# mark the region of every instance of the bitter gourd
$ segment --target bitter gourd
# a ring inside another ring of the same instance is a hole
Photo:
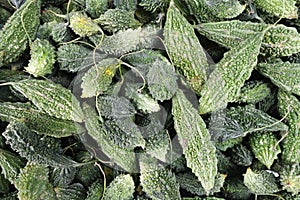
[[[270,84],[262,82],[263,81],[250,81],[246,83],[245,84],[242,88],[241,87],[240,96],[236,98],[236,101],[246,103],[250,103],[254,104],[265,99],[266,98],[271,94],[271,91]]]
[[[257,57],[260,51],[261,43],[264,35],[264,31],[251,36],[243,42],[242,42],[234,48],[227,52],[222,59],[216,66],[215,70],[211,73],[201,92],[201,96],[200,100],[199,109],[200,114],[204,114],[213,111],[226,107],[228,102],[233,102],[238,95],[239,97],[240,90],[244,84],[244,83],[250,76],[253,69],[257,63]]]
[[[55,50],[54,48],[48,40],[44,40],[36,39],[31,45],[31,51],[30,49],[31,58],[29,62],[28,67],[25,67],[25,70],[29,73],[36,77],[40,76],[44,76],[48,74],[51,74],[54,67],[55,59]]]
[[[182,149],[187,161],[187,166],[192,169],[193,173],[197,176],[207,194],[209,194],[210,190],[214,187],[214,181],[217,174],[217,164],[216,149],[214,145],[210,139],[210,135],[203,120],[181,90],[178,90],[176,94],[172,99],[172,113],[174,120],[174,126],[178,136]]]
[[[18,82],[11,83],[12,87],[23,95],[27,98],[38,108],[42,111],[54,117],[67,120],[72,120],[78,122],[82,122],[84,118],[79,102],[69,89],[67,89],[62,86],[51,81],[46,80],[28,79],[26,80],[22,80]]]
[[[43,165],[33,164],[27,164],[27,166],[21,170],[21,172],[19,175],[18,180],[16,183],[16,187],[18,190],[18,198],[21,200],[36,199],[36,200],[40,199],[47,200],[57,200],[52,184],[50,183],[48,179],[49,169]]]
[[[243,132],[244,137],[247,133],[251,133],[259,130],[264,132],[271,131],[271,132],[278,131],[287,131],[288,129],[287,125],[264,112],[255,108],[255,107],[250,105],[248,106],[242,107],[240,106],[231,108],[227,110],[227,115],[233,120],[237,121],[237,123],[242,127],[244,134]]]
[[[294,164],[292,165],[285,165],[280,168],[280,182],[283,187],[283,189],[290,193],[292,193],[293,196],[299,193],[300,191],[300,168],[299,164]]]
[[[60,200],[68,200],[72,199],[76,200],[85,199],[86,195],[86,191],[83,185],[79,183],[74,183],[74,184],[62,186],[55,187],[54,190],[56,194],[57,199]]]
[[[94,34],[100,31],[101,29],[97,24],[96,22],[95,22],[85,14],[81,12],[72,12],[74,13],[70,13],[70,28],[77,34],[82,37],[89,36]]]
[[[87,200],[101,199],[101,198],[103,194],[103,184],[99,181],[97,181],[93,183],[89,188],[86,199]]]
[[[176,178],[174,174],[170,171],[162,166],[158,164],[157,160],[144,154],[140,156],[140,163],[141,175],[140,177],[141,185],[143,189],[151,199],[155,200],[168,199],[178,200],[181,199],[180,196],[179,189],[179,185],[176,181]]]
[[[100,51],[110,55],[116,56],[118,57],[127,53],[144,49],[156,48],[161,49],[161,42],[158,38],[160,35],[160,30],[157,28],[152,26],[148,26],[142,28],[140,27],[136,29],[129,29],[122,31],[120,31],[110,36],[105,36],[101,44],[97,49]],[[89,37],[92,42],[98,46],[102,36],[96,35]]]
[[[281,18],[294,19],[298,18],[297,11],[296,1],[294,0],[254,0],[254,4],[259,8],[260,8],[268,13]]]
[[[125,30],[129,28],[135,29],[141,26],[142,24],[134,18],[134,12],[118,9],[117,8],[115,9],[110,9],[108,10],[98,18],[94,20],[96,23],[100,24],[103,29],[112,33],[113,33],[117,32],[121,30]]]
[[[272,165],[274,161],[278,158],[277,155],[282,152],[281,151],[278,140],[272,132],[269,132],[265,133],[256,133],[251,135],[250,138],[250,143],[251,149],[257,159],[269,169]]]
[[[114,143],[114,142],[110,140],[106,131],[105,127],[103,127],[103,120],[96,112],[92,107],[85,103],[83,105],[83,109],[86,117],[85,122],[85,126],[88,131],[88,134],[95,140],[102,151],[104,153],[114,162],[124,169],[125,170],[129,172],[133,172],[136,168],[135,163],[135,154],[133,150],[129,150],[121,148],[115,144]],[[83,141],[87,144],[89,144],[89,142],[85,141]]]
[[[65,71],[76,72],[80,70],[85,67],[82,63],[82,61],[93,51],[82,45],[76,44],[65,44],[60,46],[59,47],[57,51],[57,60],[60,65],[60,69]]]
[[[187,5],[190,14],[195,15],[196,19],[200,22],[207,21],[215,21],[226,18],[228,19],[237,17],[239,15],[243,12],[246,6],[245,5],[241,5],[239,1],[237,0],[226,1],[220,0],[211,1],[199,0],[184,0],[184,1]]]
[[[300,73],[300,65],[299,63],[295,63],[283,62],[285,63],[279,62],[281,63],[276,63],[272,64],[268,63],[262,63],[257,66],[258,71],[265,76],[271,79],[272,82],[279,87],[284,90],[295,94],[300,95],[300,77],[299,79]]]
[[[27,0],[8,20],[3,28],[0,32],[0,67],[9,64],[18,60],[18,59],[28,46],[29,42],[35,38],[38,28],[40,24],[40,20],[41,0]]]
[[[67,167],[76,166],[76,162],[60,154],[61,150],[60,145],[56,139],[50,137],[46,137],[42,135],[38,135],[32,131],[22,123],[18,122],[11,122],[7,127],[3,135],[5,137],[6,141],[14,151],[18,152],[20,156],[25,158],[29,161],[33,163],[43,164],[56,167]]]
[[[110,2],[107,0],[86,0],[86,12],[93,18],[97,18],[107,10],[109,6],[108,3]]]
[[[72,121],[59,119],[50,116],[36,109],[38,108],[26,103],[14,103],[4,102],[0,104],[0,119],[7,122],[16,121],[22,121],[32,130],[33,130],[39,134],[46,135],[59,138],[64,137],[83,132],[83,128],[78,124]]]
[[[232,161],[238,165],[245,166],[250,166],[252,163],[253,157],[251,151],[247,149],[244,145],[240,144],[235,146],[234,146],[231,151],[232,157]]]
[[[17,155],[6,150],[2,149],[0,149],[0,162],[1,172],[7,180],[8,180],[12,183],[14,183],[19,173],[21,168],[25,165],[24,161]]]
[[[181,13],[172,0],[168,9],[166,22],[164,30],[164,40],[168,53],[173,64],[174,64],[178,71],[180,71],[187,80],[187,82],[192,89],[198,94],[200,93],[203,84],[207,78],[208,74],[209,68],[206,55],[194,31],[193,27]]]
[[[178,174],[176,177],[177,182],[180,184],[180,187],[190,192],[190,193],[202,196],[206,195],[206,191],[203,188],[201,184],[197,179],[197,178],[194,174],[190,173],[184,173],[182,174]],[[218,174],[215,179],[215,184],[211,191],[210,190],[210,195],[212,195],[221,191],[221,187],[222,188],[225,181],[226,175],[222,174]]]
[[[110,184],[107,188],[107,189],[103,196],[103,200],[117,200],[122,199],[127,200],[132,199],[134,190],[135,188],[132,176],[128,174],[126,175],[120,175],[115,178]]]
[[[259,195],[265,195],[272,194],[279,191],[279,189],[276,183],[276,179],[275,179],[274,175],[266,171],[261,170],[256,172],[252,171],[251,167],[250,169],[249,167],[244,175],[244,183],[252,193]]]
[[[262,23],[245,22],[237,20],[231,20],[233,21],[228,21],[205,23],[196,26],[196,28],[199,32],[201,34],[223,46],[227,48],[233,48],[238,45],[252,35],[261,32],[266,29],[266,33],[262,42],[261,47],[261,53],[266,54],[272,56],[289,56],[300,51],[300,36],[295,27],[289,27],[281,24],[277,25],[270,25]]]
[[[290,164],[296,163],[300,163],[300,136],[299,132],[300,126],[299,128],[300,112],[299,114],[300,107],[300,103],[298,99],[294,96],[282,90],[279,90],[278,95],[278,108],[279,112],[282,117],[286,117],[286,121],[287,120],[289,125],[289,129],[287,135],[284,139],[283,144],[282,158],[283,162]]]

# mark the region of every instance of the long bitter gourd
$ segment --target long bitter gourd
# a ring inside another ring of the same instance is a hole
[[[213,111],[226,107],[228,102],[233,102],[238,95],[239,97],[240,90],[244,84],[244,83],[250,76],[254,68],[257,63],[257,59],[264,34],[264,32],[260,32],[251,36],[243,42],[236,46],[226,53],[221,61],[216,65],[216,69],[211,73],[201,92],[201,95],[199,109],[200,114],[204,114]]]
[[[206,79],[207,79],[209,68],[206,55],[194,31],[193,27],[181,13],[175,5],[172,0],[168,9],[166,22],[164,30],[164,41],[169,55],[171,60],[179,72],[181,72],[187,80],[187,82],[194,91],[199,94]]]
[[[192,169],[193,173],[197,176],[207,194],[209,194],[210,190],[214,187],[215,176],[217,175],[217,164],[216,149],[214,145],[210,139],[210,135],[203,120],[181,90],[178,90],[176,94],[172,100],[173,105],[172,109],[172,113],[174,120],[174,126],[176,131],[185,156],[187,161],[187,166]]]
[[[30,41],[33,40],[40,24],[40,20],[41,0],[27,0],[8,20],[3,28],[0,32],[0,67],[11,63],[16,61],[26,49]]]

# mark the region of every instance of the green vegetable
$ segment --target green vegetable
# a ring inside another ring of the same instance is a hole
[[[192,194],[196,194],[200,196],[206,195],[206,191],[203,188],[200,182],[198,181],[196,176],[191,173],[187,173],[183,174],[180,174],[176,176],[176,179],[177,181],[180,185],[180,187],[192,193]],[[226,175],[222,174],[218,174],[215,179],[215,184],[211,191],[210,190],[210,195],[212,195],[221,191],[221,187],[222,188],[225,181]]]
[[[194,32],[193,27],[185,18],[180,12],[178,8],[175,6],[172,0],[168,9],[166,23],[164,30],[164,41],[169,55],[172,62],[175,66],[178,71],[186,78],[189,85],[198,95],[202,88],[203,83],[207,79],[208,75],[208,71],[209,67],[205,53],[199,41]]]
[[[276,183],[276,180],[274,176],[270,173],[262,170],[257,172],[252,171],[249,167],[244,175],[244,183],[252,193],[259,195],[266,195],[271,194],[278,191],[279,189]]]
[[[56,194],[57,199],[62,200],[70,200],[68,199],[77,200],[85,199],[86,195],[86,191],[83,186],[79,183],[76,183],[71,185],[65,186],[55,187],[54,190]]]
[[[261,74],[262,73],[265,76],[271,79],[272,82],[279,87],[284,90],[288,92],[291,92],[295,94],[300,95],[300,87],[299,89],[300,83],[299,75],[300,73],[300,64],[296,63],[292,63],[287,62],[283,63],[265,64],[263,63],[258,65],[257,68]]]
[[[202,114],[217,110],[226,107],[227,103],[233,102],[237,95],[239,97],[240,90],[245,82],[249,78],[254,67],[257,63],[257,58],[261,44],[263,38],[264,32],[260,32],[248,38],[237,46],[226,53],[225,53],[223,58],[217,65],[214,71],[210,75],[201,92],[201,95],[199,109],[200,114]]]
[[[15,154],[3,149],[0,149],[0,165],[3,176],[4,174],[5,179],[9,180],[11,183],[15,183],[15,181],[19,173],[21,168],[24,166],[24,162],[21,158],[16,155]]]
[[[280,174],[280,182],[283,187],[287,192],[292,193],[293,196],[299,193],[300,191],[300,171],[299,164],[296,164],[292,165],[286,165],[280,170],[282,170]]]
[[[127,175],[120,175],[113,180],[107,188],[106,193],[105,191],[103,200],[117,200],[122,199],[127,200],[132,199],[135,186],[132,178],[129,174]]]
[[[252,134],[250,137],[250,144],[252,151],[257,159],[269,169],[270,169],[274,161],[278,158],[277,155],[282,152],[281,151],[278,141],[273,133],[268,132],[266,133],[260,133]]]
[[[11,122],[16,120],[24,122],[28,127],[39,134],[43,134],[58,138],[65,137],[75,134],[83,132],[83,128],[78,124],[72,121],[59,119],[49,116],[43,112],[39,111],[36,107],[31,106],[30,104],[24,103],[18,103],[20,102],[14,103],[5,102],[0,104],[0,119],[4,121]]]
[[[86,129],[88,130],[88,134],[95,140],[103,152],[114,162],[120,166],[127,171],[133,171],[135,168],[135,154],[133,150],[126,150],[118,146],[109,138],[107,133],[105,127],[103,127],[103,119],[99,116],[96,113],[88,104],[84,104],[83,107],[86,118],[85,123]]]
[[[245,5],[241,5],[239,1],[236,0],[228,1],[217,0],[212,2],[208,2],[204,0],[195,1],[193,0],[184,0],[184,1],[188,6],[188,8],[191,14],[195,15],[198,21],[209,21],[221,19],[226,18],[234,18],[241,14],[244,10],[245,9]]]
[[[101,51],[107,54],[116,56],[118,57],[127,53],[135,51],[157,47],[161,42],[158,38],[160,30],[158,28],[151,26],[140,28],[134,29],[129,29],[122,31],[120,31],[110,36],[104,37],[103,41],[101,40],[102,36],[97,35],[94,37],[89,37],[95,45],[101,45],[97,48]],[[103,42],[99,44],[100,40],[101,41]]]
[[[259,81],[252,81],[245,83],[245,84],[241,89],[239,97],[237,97],[236,101],[246,103],[252,103],[254,104],[265,99],[266,98],[271,94],[271,88],[270,88],[268,83],[266,83]]]
[[[20,156],[25,158],[31,162],[39,164],[43,164],[51,166],[58,166],[62,167],[75,166],[76,162],[64,156],[59,153],[61,149],[59,143],[53,138],[41,136],[36,134],[23,124],[18,122],[14,122],[9,124],[6,130],[3,134],[6,140],[6,143],[10,145],[10,146],[14,151],[18,152]]]
[[[31,101],[38,108],[42,111],[54,117],[67,120],[73,120],[77,122],[82,122],[84,117],[83,118],[83,113],[80,107],[79,102],[76,98],[71,92],[71,91],[65,88],[58,84],[56,84],[50,81],[33,79],[28,79],[26,80],[22,80],[18,82],[11,83],[12,87],[23,95]]]
[[[120,64],[117,59],[108,58],[106,59],[105,59],[93,66],[83,75],[81,87],[82,89],[82,93],[81,97],[83,98],[87,98],[97,96],[102,93],[106,91],[111,83],[114,76],[118,67],[120,66]]]
[[[49,169],[42,165],[32,164],[27,164],[27,166],[21,170],[21,172],[16,183],[16,186],[18,190],[18,198],[21,200],[35,199],[38,200],[53,200],[57,199],[54,191],[51,184],[48,180]]]
[[[289,129],[285,138],[284,139],[283,145],[282,158],[283,162],[291,164],[292,163],[299,163],[300,159],[300,146],[299,137],[300,139],[299,130],[299,126],[300,112],[299,114],[300,105],[299,100],[294,96],[293,95],[283,91],[284,90],[279,90],[278,95],[278,104],[279,108],[278,109],[281,116],[286,118],[289,124]]]
[[[30,51],[31,57],[30,62],[26,68],[25,66],[25,70],[29,73],[36,77],[43,76],[48,75],[46,74],[51,74],[54,67],[55,59],[55,52],[54,47],[47,41],[49,40],[44,40],[36,39],[31,45],[31,53]]]
[[[83,13],[79,12],[75,12],[70,14],[70,28],[77,34],[82,37],[89,36],[96,33],[102,29],[91,19],[86,15]]]
[[[102,197],[103,193],[103,186],[101,182],[96,181],[96,182],[93,183],[89,188],[88,194],[86,200],[90,200],[99,199]]]
[[[87,58],[87,57],[92,51],[85,47],[81,45],[75,44],[64,44],[66,45],[62,45],[58,48],[57,55],[57,60],[60,65],[60,69],[65,71],[76,72],[85,67],[81,61]]]
[[[298,18],[297,12],[296,1],[294,0],[282,0],[284,1],[278,0],[255,0],[254,2],[256,6],[267,12],[278,17],[283,18],[291,19]]]
[[[203,120],[181,90],[178,90],[175,96],[172,100],[173,104],[172,110],[172,114],[174,119],[174,126],[177,133],[178,137],[180,143],[187,161],[187,166],[192,169],[193,173],[197,176],[207,194],[209,194],[210,190],[214,187],[214,183],[215,177],[217,173],[217,166],[216,149],[212,142],[211,142],[209,133]]]
[[[28,0],[10,17],[5,25],[1,31],[0,29],[0,67],[11,63],[17,61],[26,49],[30,41],[33,40],[40,24],[40,20],[41,0]]]
[[[248,150],[245,146],[240,144],[233,147],[231,152],[232,154],[232,161],[238,165],[246,166],[250,166],[252,163],[253,157],[250,150]]]
[[[100,24],[103,29],[110,32],[114,33],[117,32],[121,30],[125,30],[129,28],[135,29],[141,26],[141,23],[134,18],[134,13],[129,11],[119,9],[115,8],[117,9],[111,9],[107,10],[104,14],[100,15],[100,17],[96,19],[95,20],[96,23]]]
[[[108,9],[108,5],[109,1],[107,0],[87,0],[85,1],[86,3],[86,10],[89,15],[93,18],[97,18],[102,14]]]
[[[176,178],[174,174],[168,170],[158,164],[154,158],[144,155],[142,156],[140,160],[141,175],[140,178],[141,184],[143,188],[143,189],[149,197],[154,200],[169,199],[173,199],[175,200],[180,199],[179,189],[179,185],[176,181]]]

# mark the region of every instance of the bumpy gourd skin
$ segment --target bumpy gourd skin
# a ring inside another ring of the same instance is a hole
[[[257,7],[273,15],[278,17],[290,19],[294,19],[298,17],[297,12],[296,1],[294,0],[255,0],[254,3]]]
[[[26,49],[28,47],[29,41],[34,39],[37,31],[40,24],[40,20],[41,0],[27,0],[8,20],[3,28],[0,32],[0,67],[9,64],[18,60],[21,55]]]
[[[173,105],[172,109],[172,113],[174,120],[174,126],[176,131],[178,135],[178,138],[183,150],[183,152],[187,161],[187,166],[192,169],[193,173],[197,176],[207,194],[209,194],[210,190],[214,187],[215,176],[217,175],[217,166],[216,149],[214,145],[210,139],[210,135],[203,120],[197,111],[187,99],[182,91],[178,90],[176,95],[173,97],[172,101]]]
[[[25,70],[29,73],[36,77],[43,76],[48,75],[46,74],[51,74],[54,67],[55,59],[55,50],[54,48],[48,40],[43,40],[37,39],[32,43],[30,52],[31,56],[30,63],[29,62],[28,67],[25,67]]]
[[[283,142],[283,147],[282,158],[283,162],[290,164],[295,163],[299,163],[300,161],[300,136],[299,132],[300,126],[299,128],[300,112],[300,104],[298,99],[293,95],[282,90],[279,90],[278,95],[278,108],[279,112],[282,117],[286,116],[286,120],[288,121],[289,129],[287,134]]]
[[[198,94],[200,93],[203,84],[207,78],[208,66],[207,59],[204,51],[194,31],[193,27],[180,12],[178,8],[177,8],[172,1],[167,13],[167,17],[164,32],[164,41],[169,55],[171,60],[178,71],[181,72],[186,79],[189,86]]]

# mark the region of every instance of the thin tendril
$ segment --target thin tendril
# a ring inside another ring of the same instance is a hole
[[[253,132],[260,131],[266,128],[268,128],[280,123],[281,122],[285,119],[286,119],[286,118],[290,112],[290,108],[289,110],[284,116],[284,117],[277,121],[271,124],[261,127],[251,130],[244,132],[243,134],[245,137],[248,133]]]
[[[31,47],[31,42],[32,44],[31,38],[28,33],[25,26],[24,21],[24,14],[26,10],[26,8],[27,10],[29,6],[33,3],[35,2],[30,2],[24,9],[21,14],[21,22],[23,30],[24,30],[29,42],[29,43]]]
[[[103,200],[106,189],[106,176],[104,171],[101,166],[101,165],[96,162],[95,163],[95,164],[100,170],[103,175],[103,194],[101,200]]]
[[[121,64],[122,64],[130,68],[131,69],[132,69],[137,72],[142,79],[143,81],[143,86],[137,90],[140,92],[146,87],[146,81],[144,77],[139,70],[129,64],[122,61],[121,60]]]
[[[104,39],[105,34],[104,33],[102,29],[100,27],[99,31],[101,32],[101,38],[99,44],[97,44],[93,51],[93,60],[95,66],[96,64],[96,51],[102,43]]]

